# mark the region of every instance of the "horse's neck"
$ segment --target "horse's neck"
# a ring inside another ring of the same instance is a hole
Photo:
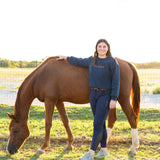
[[[22,85],[19,90],[17,95],[16,104],[15,102],[14,114],[22,120],[26,120],[27,122],[28,118],[29,112],[31,104],[34,98],[32,94],[32,90],[31,86],[24,87],[26,86],[24,85]]]

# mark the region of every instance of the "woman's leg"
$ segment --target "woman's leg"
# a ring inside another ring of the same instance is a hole
[[[96,91],[95,90],[91,90],[90,93],[89,100],[90,98],[90,103],[93,115],[94,116],[95,116],[96,108],[97,99],[96,96]]]
[[[106,146],[107,135],[106,126],[105,122],[104,121],[103,130],[103,134],[102,139],[100,143],[101,143],[101,148],[105,148]]]
[[[106,95],[98,97],[96,105],[95,115],[94,118],[94,131],[92,139],[92,143],[91,148],[92,150],[96,150],[97,147],[100,142],[102,143],[103,147],[106,147],[107,134],[105,130],[104,132],[105,125],[104,127],[105,124],[105,121],[109,112],[110,108],[109,110],[109,104],[110,100],[108,95]]]

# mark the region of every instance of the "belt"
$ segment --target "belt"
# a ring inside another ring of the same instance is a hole
[[[106,88],[95,88],[91,87],[91,89],[96,90],[100,90],[101,91],[106,90],[110,90]]]

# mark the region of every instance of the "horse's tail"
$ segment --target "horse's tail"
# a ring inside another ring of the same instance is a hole
[[[132,64],[128,63],[130,66],[133,72],[133,76],[132,89],[131,94],[132,106],[135,113],[137,117],[137,124],[138,124],[140,112],[140,101],[141,99],[140,94],[141,94],[140,87],[140,82],[138,74],[136,69]]]

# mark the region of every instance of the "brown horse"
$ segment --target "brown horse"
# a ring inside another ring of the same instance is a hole
[[[55,106],[56,106],[67,132],[68,136],[68,149],[72,149],[73,137],[70,127],[64,104],[63,102],[70,102],[80,104],[89,103],[89,94],[90,90],[89,85],[88,68],[85,68],[74,66],[64,61],[57,61],[56,58],[58,57],[50,57],[32,72],[23,82],[19,88],[15,104],[14,110],[14,114],[12,115],[8,113],[8,115],[11,119],[9,127],[10,134],[9,137],[7,149],[10,154],[17,152],[29,135],[28,122],[29,111],[32,102],[36,97],[40,101],[45,103],[46,116],[45,119],[45,139],[43,144],[38,151],[39,153],[43,153],[45,149],[49,146],[50,138],[50,131],[52,124],[52,118]],[[126,115],[130,125],[132,129],[132,146],[129,152],[135,153],[135,149],[139,144],[137,129],[137,125],[139,117],[140,105],[140,85],[138,75],[136,70],[134,66],[127,62],[116,58],[119,64],[120,68],[120,92],[118,100],[123,110]],[[109,135],[117,118],[116,115],[116,109],[110,111],[108,118],[108,127],[107,131]],[[133,108],[131,107],[130,100],[130,96],[131,94]]]

